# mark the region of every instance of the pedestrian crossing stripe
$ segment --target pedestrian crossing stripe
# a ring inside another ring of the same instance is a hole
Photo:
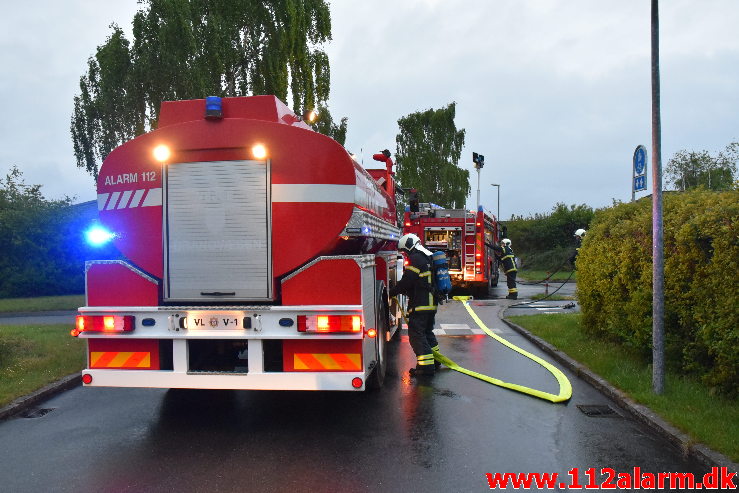
[[[478,328],[472,328],[466,324],[439,324],[440,328],[434,328],[433,333],[437,336],[458,336],[481,335],[485,335],[484,331]],[[491,329],[497,333],[501,333],[501,329]],[[403,329],[407,330],[407,325],[403,323]]]

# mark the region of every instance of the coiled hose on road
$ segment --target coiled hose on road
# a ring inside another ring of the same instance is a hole
[[[539,299],[526,302],[521,302],[513,304],[508,306],[508,308],[521,308],[531,304],[540,302],[545,300],[553,295],[561,289],[573,276],[575,271],[573,270],[570,274],[567,279],[563,281],[558,288],[544,297]]]
[[[433,351],[435,360],[453,370],[492,384],[555,403],[567,402],[572,396],[572,385],[562,371],[541,358],[528,352],[504,339],[493,332],[486,326],[469,305],[469,297],[455,295],[454,300],[462,302],[468,312],[475,322],[486,334],[507,347],[539,364],[551,373],[559,383],[559,393],[555,394],[508,382],[461,367],[453,361],[439,352]],[[401,306],[403,319],[408,323],[405,312]]]

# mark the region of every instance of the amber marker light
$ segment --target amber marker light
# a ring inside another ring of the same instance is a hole
[[[317,319],[317,324],[316,324],[318,333],[319,332],[326,332],[329,330],[330,326],[329,321],[329,317],[327,316],[318,316]]]
[[[368,330],[367,331],[367,336],[370,338],[375,338],[377,334],[377,333],[376,329],[372,328]]]
[[[164,162],[168,160],[171,156],[171,152],[168,146],[164,145],[160,145],[155,147],[153,151],[154,158],[159,162]]]
[[[316,122],[318,118],[318,114],[317,111],[313,110],[309,110],[304,112],[303,116],[303,120],[308,123],[312,124]]]
[[[257,159],[261,160],[266,158],[267,154],[267,150],[265,146],[261,144],[257,144],[252,147],[252,154],[255,159]]]

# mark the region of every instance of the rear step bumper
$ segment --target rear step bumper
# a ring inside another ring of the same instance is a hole
[[[366,375],[362,372],[286,372],[264,373],[190,373],[161,370],[130,370],[86,369],[82,373],[92,376],[92,383],[83,386],[90,387],[128,387],[151,388],[185,388],[251,390],[315,390],[360,391],[364,390],[364,384],[359,388],[352,387],[352,380],[358,377],[364,381]]]

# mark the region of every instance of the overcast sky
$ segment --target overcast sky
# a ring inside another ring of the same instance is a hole
[[[471,162],[472,150],[485,155],[486,164],[481,173],[481,202],[495,213],[496,189],[489,184],[501,183],[501,218],[549,211],[556,202],[597,206],[611,205],[612,199],[630,200],[631,155],[638,144],[646,145],[651,157],[650,60],[650,0],[335,0],[331,2],[333,41],[327,45],[332,75],[330,106],[333,116],[350,118],[346,148],[363,156],[365,164],[371,164],[371,153],[387,148],[394,152],[398,117],[457,101],[457,127],[467,131],[461,165],[472,170],[470,208],[476,204],[477,177]],[[95,198],[93,179],[75,166],[69,130],[73,101],[88,58],[110,33],[109,25],[115,21],[130,33],[130,24],[137,7],[136,0],[40,0],[30,3],[3,1],[0,23],[0,97],[0,172],[4,176],[14,163],[22,169],[27,183],[42,184],[47,197],[76,196],[79,202]],[[739,138],[739,0],[664,0],[660,3],[663,164],[679,149],[718,151]]]

